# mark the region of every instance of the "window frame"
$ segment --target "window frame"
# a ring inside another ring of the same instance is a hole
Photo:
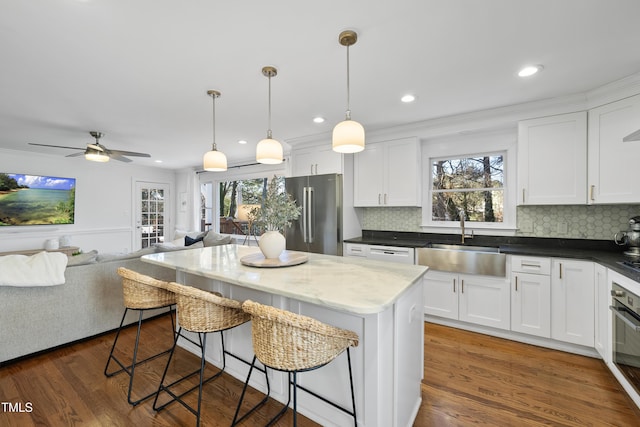
[[[200,206],[200,184],[207,183],[211,183],[213,192],[212,217],[213,223],[211,229],[219,233],[220,231],[220,218],[219,213],[220,209],[219,198],[219,188],[220,182],[226,181],[243,180],[266,178],[271,179],[274,175],[288,177],[288,159],[281,164],[276,165],[252,164],[245,166],[235,168],[231,167],[225,172],[202,172],[198,173],[197,197],[197,206]],[[196,212],[196,216],[200,214],[199,207]]]
[[[422,162],[423,179],[422,228],[427,232],[441,232],[445,233],[460,232],[460,221],[436,221],[432,220],[433,200],[433,177],[432,168],[435,161],[447,159],[459,159],[473,157],[482,157],[488,155],[502,155],[504,168],[503,173],[503,222],[466,222],[466,228],[481,231],[490,230],[490,234],[514,235],[516,228],[516,176],[515,172],[516,164],[517,135],[515,131],[490,132],[480,135],[459,135],[425,141],[422,148],[423,157]]]

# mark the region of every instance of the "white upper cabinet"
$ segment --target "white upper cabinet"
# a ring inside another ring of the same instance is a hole
[[[623,138],[631,133],[640,129],[640,94],[595,108],[589,111],[588,140],[588,166],[589,204],[628,203],[640,203],[640,187],[637,181],[638,159],[640,159],[640,141],[623,142]]]
[[[587,114],[585,111],[520,121],[518,125],[518,160],[517,164],[518,188],[518,205],[556,205],[585,204],[587,199]]]
[[[354,155],[354,206],[358,207],[387,206],[421,206],[420,192],[421,188],[420,145],[416,137],[401,139],[370,144],[366,146],[365,150]]]
[[[315,175],[335,173],[343,173],[343,155],[332,150],[330,141],[327,146],[319,146],[303,148],[297,150],[293,150],[292,155],[292,176],[300,176]]]

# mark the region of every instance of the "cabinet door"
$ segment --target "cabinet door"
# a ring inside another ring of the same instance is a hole
[[[423,280],[424,286],[424,313],[426,314],[458,320],[458,292],[459,282],[457,274],[446,273],[437,271],[428,271],[425,275]]]
[[[420,192],[421,187],[420,164],[421,160],[419,142],[416,138],[408,138],[387,143],[385,158],[385,170],[386,174],[385,179],[385,184],[383,196],[383,204],[387,206],[420,206],[421,197]]]
[[[623,142],[624,137],[640,128],[640,94],[632,97],[589,110],[588,151],[588,169],[589,203],[640,203],[640,187],[632,175],[638,168],[638,159],[640,159],[640,142]]]
[[[510,329],[510,289],[508,280],[504,278],[486,276],[464,275],[460,275],[459,314],[459,320],[506,330]]]
[[[343,173],[343,159],[342,154],[335,152],[329,147],[318,147],[311,149],[295,150],[292,155],[292,176],[302,176],[335,173]]]
[[[547,338],[551,336],[551,293],[550,276],[525,273],[512,273],[511,278],[511,330]]]
[[[519,194],[518,205],[550,205],[587,204],[587,112],[578,112],[523,121],[518,123],[518,158],[517,165]]]
[[[382,207],[421,206],[421,166],[420,146],[417,138],[406,138],[402,139],[376,143],[367,145],[365,150],[354,155],[354,206],[359,207],[378,206]]]
[[[562,259],[553,259],[552,263],[551,316],[551,337],[554,339],[590,347],[594,347],[594,262]]]
[[[383,201],[384,171],[384,149],[382,144],[368,144],[365,150],[354,155],[354,206],[359,207],[381,206]]]
[[[608,363],[611,361],[610,341],[610,330],[609,319],[611,315],[609,308],[611,300],[610,289],[608,280],[607,269],[599,264],[594,264],[594,275],[595,289],[594,312],[595,316],[594,323],[595,328],[594,333],[594,345],[596,349],[605,362]]]

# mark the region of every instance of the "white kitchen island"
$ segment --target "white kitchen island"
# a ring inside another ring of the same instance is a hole
[[[359,426],[375,427],[412,426],[421,402],[421,381],[423,373],[423,331],[422,276],[428,271],[426,267],[308,253],[308,262],[296,266],[277,268],[261,268],[244,266],[239,259],[256,252],[259,248],[233,245],[220,246],[147,255],[142,257],[143,261],[175,269],[177,282],[208,290],[219,291],[226,297],[242,301],[249,299],[311,317],[332,325],[354,331],[360,336],[360,345],[351,351]],[[351,405],[346,354],[344,353],[334,361],[320,369],[299,374],[299,383],[350,409]],[[298,395],[298,409],[300,413],[325,426],[345,426],[354,424],[351,417],[331,406],[301,391]],[[251,327],[248,323],[225,333],[225,348],[249,361],[252,357]],[[271,397],[286,403],[287,389],[287,375],[270,369]],[[232,358],[227,358],[227,372],[242,381],[246,379],[248,367]],[[211,337],[207,360],[217,366],[222,366],[219,339]],[[266,389],[263,375],[253,374],[251,385],[265,393]]]

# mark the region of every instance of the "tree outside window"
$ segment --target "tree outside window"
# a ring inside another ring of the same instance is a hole
[[[250,225],[248,224],[246,219],[247,207],[256,205],[260,206],[266,196],[269,178],[263,178],[219,182],[219,204],[220,232],[231,234],[248,234]],[[284,177],[276,177],[278,184],[278,189],[285,192]],[[251,233],[256,234],[258,230],[252,229]]]
[[[464,214],[465,220],[473,222],[500,223],[504,222],[504,160],[502,154],[490,154],[471,157],[434,160],[432,164],[432,221],[459,221]]]

